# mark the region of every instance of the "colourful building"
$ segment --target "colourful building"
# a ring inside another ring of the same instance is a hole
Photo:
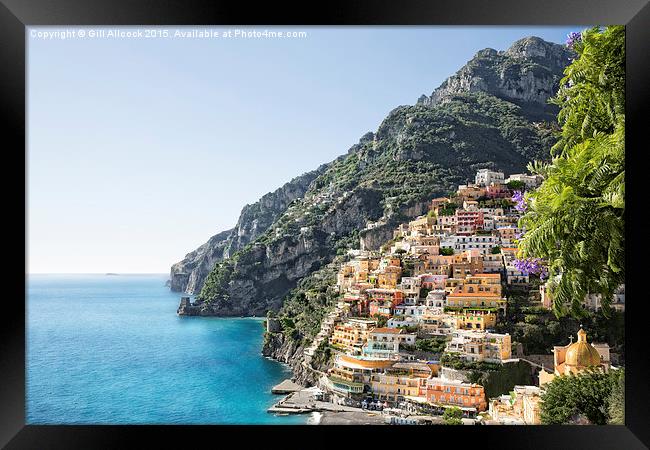
[[[386,289],[395,289],[400,281],[402,273],[401,267],[397,266],[390,265],[383,269],[380,269],[376,274],[376,281],[379,288]]]
[[[451,380],[438,377],[427,379],[426,394],[426,398],[429,403],[446,407],[458,407],[467,412],[481,412],[487,410],[487,403],[483,386],[472,383],[465,383],[458,380]]]
[[[361,353],[363,345],[366,343],[370,332],[376,325],[377,321],[366,319],[349,319],[346,323],[335,326],[332,335],[329,340],[330,344],[352,354],[357,354]]]
[[[540,413],[541,393],[540,387],[534,386],[526,386],[516,385],[510,394],[501,396],[490,400],[489,407],[489,413],[491,420],[501,424],[541,425]]]
[[[511,338],[509,334],[489,333],[491,332],[456,329],[452,334],[452,338],[447,344],[445,351],[456,354],[465,360],[470,361],[502,362],[511,358]]]
[[[484,229],[484,217],[483,212],[477,209],[466,210],[464,209],[459,209],[455,211],[456,219],[456,225],[458,228],[458,234],[471,234],[478,230]]]
[[[376,359],[348,356],[350,355],[340,355],[336,357],[333,367],[328,370],[327,381],[331,390],[340,395],[347,397],[359,397],[365,392],[370,392],[371,375],[381,373],[387,368],[393,365],[396,361],[384,359]]]
[[[431,366],[427,364],[414,362],[399,362],[390,367],[386,368],[383,373],[376,373],[371,375],[371,390],[373,395],[376,399],[394,402],[402,401],[407,397],[418,397],[422,398],[426,397],[426,383],[433,373]]]
[[[459,318],[456,328],[461,329],[486,331],[484,330],[496,327],[497,315],[489,310],[465,308],[457,311],[449,311],[449,315]]]
[[[506,306],[506,299],[501,297],[501,279],[500,274],[496,273],[487,274],[483,273],[481,274],[467,275],[464,279],[447,279],[446,290],[448,294],[446,298],[446,306],[451,309],[468,308],[476,309],[481,308],[486,309],[500,309],[505,312]]]
[[[507,300],[493,293],[487,293],[477,292],[471,293],[455,292],[446,296],[446,307],[451,309],[466,308],[471,308],[475,309],[479,308],[494,309],[499,309],[505,312]]]
[[[403,329],[383,327],[385,328],[375,328],[369,333],[367,343],[363,348],[363,354],[373,356],[382,356],[388,358],[393,358],[398,356],[401,345],[415,345],[416,334],[405,333]]]

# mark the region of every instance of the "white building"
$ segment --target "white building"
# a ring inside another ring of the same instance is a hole
[[[416,334],[405,333],[403,329],[387,328],[376,328],[369,333],[367,344],[363,348],[363,355],[388,357],[395,356],[399,353],[400,345],[415,345]]]
[[[414,317],[410,316],[395,316],[387,321],[387,328],[394,328],[412,326],[419,326],[419,320]]]
[[[422,281],[421,277],[402,277],[400,285],[397,287],[402,290],[406,296],[411,294],[415,295],[419,295],[421,287]]]
[[[489,253],[482,256],[483,261],[483,273],[500,273],[504,268],[502,255],[500,253],[494,254]]]
[[[482,331],[466,330],[455,330],[452,334],[452,338],[448,343],[446,347],[446,352],[458,354],[461,358],[470,361],[502,362],[511,358],[511,339],[509,334],[501,334]]]
[[[458,252],[469,250],[478,250],[480,254],[484,255],[491,252],[492,248],[497,245],[497,240],[498,238],[492,235],[472,235],[470,236],[455,236],[455,241],[454,250]]]
[[[505,178],[503,172],[490,171],[489,169],[481,169],[477,171],[475,179],[475,184],[482,186],[489,186],[493,183],[503,183]]]
[[[516,174],[511,174],[505,181],[506,184],[511,181],[519,181],[524,183],[527,188],[535,188],[540,185],[543,179],[540,175]]]
[[[615,310],[618,311],[624,312],[625,308],[625,284],[621,284],[616,290],[610,306]],[[583,302],[583,305],[586,309],[597,312],[602,308],[602,294],[587,294]]]
[[[424,316],[428,309],[426,305],[406,305],[402,304],[395,307],[394,310],[394,316],[402,316],[406,318],[410,317],[415,319],[417,321]]]

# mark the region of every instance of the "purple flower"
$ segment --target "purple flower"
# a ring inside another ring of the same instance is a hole
[[[548,276],[548,270],[544,262],[541,258],[525,258],[521,259],[515,259],[513,263],[514,267],[525,275],[534,274],[538,275],[542,280]]]
[[[523,191],[515,191],[512,197],[511,198],[512,201],[516,203],[515,208],[517,211],[521,212],[525,212],[527,209],[527,203],[522,192]]]
[[[574,48],[575,44],[581,42],[582,37],[580,32],[572,32],[567,35],[566,46],[570,48]]]

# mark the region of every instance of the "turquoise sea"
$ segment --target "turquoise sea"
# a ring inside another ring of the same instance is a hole
[[[175,315],[180,296],[165,287],[166,275],[30,275],[28,281],[26,338],[27,346],[27,424],[303,424],[310,419],[306,416],[275,416],[265,410],[281,397],[270,394],[270,387],[291,375],[286,367],[261,355],[263,324],[262,319],[188,318]]]

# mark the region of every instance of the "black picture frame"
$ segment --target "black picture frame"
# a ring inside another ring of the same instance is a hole
[[[648,303],[643,294],[644,251],[641,233],[645,232],[642,194],[644,139],[650,99],[650,5],[647,0],[560,0],[534,1],[408,0],[404,1],[332,0],[319,4],[288,5],[266,2],[256,6],[241,2],[175,1],[2,0],[0,7],[0,92],[5,162],[11,155],[15,161],[5,166],[5,200],[8,213],[5,226],[17,228],[8,240],[20,247],[18,236],[22,234],[25,245],[22,254],[18,247],[5,274],[9,287],[2,304],[3,320],[0,329],[0,445],[9,449],[28,448],[117,448],[144,447],[187,448],[225,444],[226,435],[239,445],[247,445],[249,440],[260,439],[262,445],[278,443],[308,447],[310,442],[333,445],[395,445],[398,441],[408,445],[441,445],[445,440],[455,447],[513,448],[626,449],[648,448],[650,444],[650,406],[647,345]],[[21,274],[20,261],[26,268],[26,196],[18,195],[26,178],[25,99],[26,27],[40,25],[209,25],[275,25],[590,25],[625,24],[627,56],[627,165],[628,203],[634,207],[626,212],[627,234],[634,244],[628,253],[626,265],[630,275],[626,281],[627,297],[632,299],[626,307],[626,426],[450,427],[374,427],[371,432],[354,427],[258,426],[36,426],[25,424],[25,279]]]

